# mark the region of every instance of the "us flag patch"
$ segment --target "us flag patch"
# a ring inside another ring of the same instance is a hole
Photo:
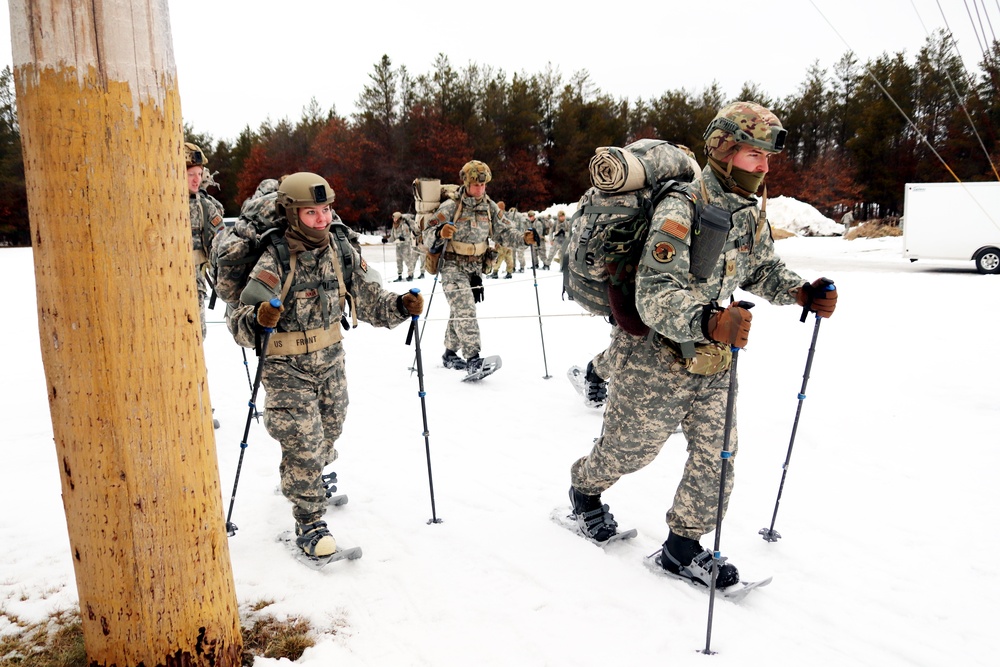
[[[277,288],[280,283],[278,276],[271,272],[266,270],[261,270],[257,276],[257,280],[271,288],[272,290]]]
[[[368,266],[364,258],[360,258],[360,267],[362,271],[366,273],[368,269]]]
[[[667,218],[661,226],[660,230],[676,238],[683,240],[687,235],[690,227],[674,220]]]

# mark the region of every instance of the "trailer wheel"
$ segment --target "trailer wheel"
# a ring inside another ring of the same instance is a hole
[[[975,264],[978,272],[982,274],[995,274],[1000,273],[1000,249],[992,247],[981,249],[974,257]]]

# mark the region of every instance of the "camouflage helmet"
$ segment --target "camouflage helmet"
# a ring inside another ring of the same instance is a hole
[[[464,165],[460,171],[459,177],[462,183],[466,187],[474,183],[481,183],[486,184],[493,178],[489,167],[483,162],[476,160],[471,160]]]
[[[705,154],[719,161],[726,161],[736,152],[738,144],[746,145],[772,153],[780,153],[783,149],[787,132],[782,126],[780,121],[771,111],[756,103],[745,101],[739,101],[722,108],[708,126],[703,136],[705,142]]]
[[[295,221],[294,209],[327,205],[332,205],[335,197],[335,193],[326,180],[317,174],[306,172],[298,172],[283,178],[278,186],[276,203],[280,210],[284,210],[286,216],[291,223]]]
[[[207,167],[207,160],[199,146],[193,143],[185,142],[184,145],[184,149],[186,168],[190,168],[196,166]]]

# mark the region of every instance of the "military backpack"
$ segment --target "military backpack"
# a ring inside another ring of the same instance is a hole
[[[608,318],[633,335],[645,335],[649,330],[639,317],[635,304],[635,279],[653,212],[660,200],[669,193],[683,190],[685,184],[701,173],[690,149],[663,140],[643,139],[621,148],[599,147],[590,162],[591,187],[582,197],[570,223],[570,231],[562,266],[564,293],[590,313]]]

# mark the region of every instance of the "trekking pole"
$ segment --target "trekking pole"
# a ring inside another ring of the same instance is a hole
[[[432,288],[425,313],[424,314],[424,321],[420,331],[420,336],[422,339],[424,330],[425,330],[431,307],[438,280],[438,274],[434,274],[434,279],[432,284]],[[412,377],[413,372],[417,370],[417,355],[419,354],[419,350],[415,355],[414,360],[409,369]]]
[[[275,328],[265,327],[261,345],[260,360],[258,364],[249,402],[249,408],[243,436],[240,446],[240,452],[233,489],[226,519],[227,534],[231,537],[235,535],[237,527],[231,520],[244,456],[247,446],[248,436],[252,421],[257,412],[255,403],[261,382],[264,363],[270,338]],[[281,300],[275,297],[269,301],[270,305],[276,308],[281,308]]]
[[[725,491],[729,460],[731,456],[730,447],[734,419],[737,388],[737,368],[739,347],[731,346],[732,362],[729,370],[730,374],[724,428],[724,440],[721,455],[722,461],[720,479],[714,543],[709,605],[705,648],[702,652],[711,656],[710,644],[711,639],[716,587],[719,565],[723,560],[720,550]],[[753,307],[753,303],[745,301],[739,301],[736,305],[741,308],[748,310]]]
[[[418,329],[417,322],[420,315],[411,315],[411,323],[406,340],[406,345],[410,345],[412,340],[415,344],[415,355],[419,390],[418,394],[420,398],[423,423],[423,435],[425,443],[425,447],[432,514],[432,518],[426,523],[430,524],[443,522],[436,515],[436,510],[431,463],[429,443],[429,431],[428,427],[424,383],[423,367],[420,343],[421,334]],[[419,288],[411,288],[410,293],[419,294]]]
[[[537,278],[535,244],[531,244],[532,271],[538,315],[539,326],[541,341],[545,374],[542,379],[550,379],[550,375],[548,371],[543,329],[542,328],[542,319],[540,309],[540,303]],[[536,242],[540,239],[536,230],[532,229],[535,235]]]
[[[782,468],[782,472],[770,526],[759,531],[765,541],[775,542],[782,537],[774,528],[784,485],[786,478],[801,412],[806,395],[806,389],[809,379],[819,331],[822,318],[817,314],[815,318],[815,323],[803,375],[803,379],[798,397],[798,402],[785,459]],[[828,291],[835,288],[834,283],[828,279],[822,278],[821,288]],[[808,313],[808,305],[804,308],[799,322],[804,322]]]

